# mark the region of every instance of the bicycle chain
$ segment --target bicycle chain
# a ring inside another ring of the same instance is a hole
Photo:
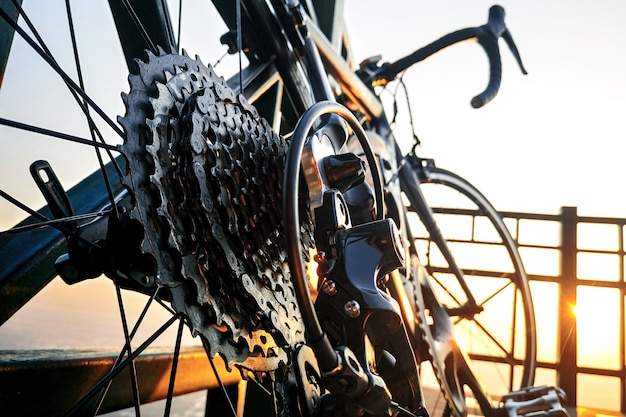
[[[282,347],[304,342],[304,330],[288,268],[281,224],[282,176],[287,144],[241,95],[236,95],[221,78],[197,58],[161,52],[157,55],[148,53],[147,61],[138,61],[139,72],[129,76],[130,92],[123,96],[127,114],[119,119],[127,137],[120,149],[128,161],[128,172],[122,182],[133,192],[135,204],[129,215],[144,227],[142,251],[152,256],[155,264],[155,285],[170,288],[174,310],[188,317],[193,333],[204,337],[209,355],[221,354],[228,366],[236,364],[255,371],[271,371],[288,358]],[[304,226],[305,240],[313,238]]]

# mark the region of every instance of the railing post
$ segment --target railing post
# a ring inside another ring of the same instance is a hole
[[[561,220],[561,254],[560,265],[561,271],[558,330],[558,351],[560,355],[557,366],[557,383],[567,394],[566,406],[576,406],[577,398],[577,340],[576,317],[573,310],[577,300],[577,227],[578,219],[576,207],[562,207],[560,216]]]

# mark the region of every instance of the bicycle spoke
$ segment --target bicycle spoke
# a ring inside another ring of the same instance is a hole
[[[122,327],[125,339],[126,345],[128,349],[128,354],[131,355],[132,353],[131,341],[127,322],[125,310],[121,293],[121,289],[117,278],[114,280]],[[133,394],[136,416],[140,417],[140,410],[139,406],[140,404],[138,383],[136,373],[136,367],[134,361],[131,361],[129,365],[129,369]]]
[[[129,340],[130,338],[131,342],[143,321],[152,303],[158,295],[159,289],[158,286],[145,305],[136,322],[133,328],[130,333]],[[101,406],[104,400],[112,382],[112,379],[102,390],[94,407],[97,412]],[[126,343],[116,359],[112,366],[112,370],[116,367],[127,353],[130,353],[130,344]]]
[[[446,295],[450,297],[450,299],[460,306],[462,305],[462,303],[458,297],[449,289],[447,285],[446,285],[438,278],[437,273],[433,273],[432,271],[428,271],[431,273],[429,274],[432,279],[432,281],[436,283]]]
[[[169,417],[171,409],[173,395],[174,391],[174,387],[178,365],[179,354],[181,346],[182,334],[184,326],[184,321],[181,319],[179,323],[175,347],[175,350],[172,365],[170,372],[170,378],[167,397],[166,400],[166,405],[164,415],[165,417]]]
[[[507,348],[502,345],[496,338],[481,322],[482,321],[474,317],[473,323],[475,323],[478,328],[482,330],[483,334],[489,338],[502,352],[506,358],[510,361],[509,364],[514,364],[514,359],[512,356],[512,352],[509,352]],[[480,338],[476,337],[472,340],[481,340]]]
[[[507,288],[512,285],[516,284],[512,281],[507,281],[502,287],[498,289],[492,294],[483,300],[482,302],[478,303],[479,306],[483,306],[493,299]]]
[[[174,315],[178,314],[168,305],[164,303],[161,299],[157,298],[154,299],[162,306],[162,307],[173,315]]]
[[[22,27],[18,25],[16,21],[11,18],[4,10],[0,9],[0,15],[30,46],[70,87],[74,91],[87,102],[102,119],[106,123],[110,126],[112,130],[122,138],[124,137],[124,133],[114,121],[106,115],[106,114],[69,76],[58,64],[53,58],[49,55],[34,41],[32,37],[27,34]]]
[[[250,381],[254,383],[260,389],[266,394],[269,396],[271,396],[275,395],[275,389],[273,389],[273,387],[274,383],[272,381],[272,389],[271,391],[269,390],[262,384],[255,379],[251,377]]]
[[[67,235],[69,235],[77,239],[81,242],[98,250],[104,249],[99,245],[80,236],[63,226],[62,223],[74,217],[64,218],[52,220],[40,213],[32,209],[7,193],[0,189],[0,197],[8,201],[12,204],[21,209],[33,217],[39,220],[46,225],[53,227],[58,230]],[[0,232],[0,237],[8,236],[17,233],[10,232],[15,229],[8,229],[8,230]],[[40,222],[35,225],[41,224]],[[35,230],[37,227],[33,227]]]
[[[176,41],[177,48],[177,52],[180,52],[181,47],[181,43],[182,23],[182,16],[183,4],[183,0],[179,0],[179,7],[178,20],[177,43]]]
[[[512,310],[511,325],[512,330],[510,335],[511,337],[510,341],[511,349],[511,355],[515,360],[516,343],[517,339],[516,336],[517,322],[517,318],[518,300],[517,293],[518,292],[514,291],[513,300],[512,307],[511,305]],[[512,381],[512,377],[511,380],[511,384],[509,388],[511,392],[513,390]]]
[[[515,366],[519,365],[515,359],[514,355],[506,349],[500,345],[496,342],[497,347],[501,349],[504,356],[500,358],[504,359],[504,362],[498,362],[502,365],[506,365],[510,369],[511,375],[506,375],[500,366],[493,366],[491,369],[495,371],[502,386],[506,386],[508,391],[513,391],[513,371]],[[472,340],[480,341],[484,340],[478,335],[472,337]],[[494,347],[486,342],[482,343],[484,348]],[[483,333],[489,335],[487,331],[483,330]],[[489,339],[493,340],[493,338],[489,336]]]
[[[242,43],[242,34],[241,11],[241,0],[236,0],[236,10],[237,40],[236,38],[238,53],[239,77],[239,83],[240,89],[239,93],[243,95],[244,91],[242,64],[242,56],[243,52]]]
[[[137,28],[140,32],[142,39],[145,41],[149,48],[154,54],[159,53],[155,45],[149,36],[145,28],[141,22],[135,11],[133,7],[128,0],[122,0],[123,5],[129,14],[130,17]]]
[[[60,219],[47,220],[32,224],[21,226],[17,226],[4,231],[0,231],[0,238],[43,228],[50,227],[56,228],[57,225],[67,222],[71,222],[91,219],[97,217],[108,215],[111,212],[107,210],[108,211],[104,211],[71,216]],[[0,193],[2,193],[1,189]]]
[[[132,340],[146,316],[149,308],[155,300],[158,300],[158,293],[161,287],[157,287],[152,295],[148,300],[137,320],[130,333],[130,339]],[[173,315],[177,314],[173,310],[169,310]]]
[[[90,389],[66,414],[68,416],[73,414],[81,408],[126,367],[142,353],[178,319],[180,319],[180,315],[176,315],[168,320],[147,339],[124,360],[115,367],[103,378]]]
[[[91,140],[43,128],[3,118],[0,118],[0,124],[3,125],[26,131],[40,134],[76,143],[109,150],[110,151],[119,151],[117,146],[99,142],[94,142]]]
[[[7,193],[0,189],[0,197],[1,197],[8,201],[12,204],[26,212],[30,215],[40,220],[49,223],[50,219],[43,215],[33,210],[29,207],[13,197]],[[61,226],[57,226],[58,229]]]
[[[76,70],[80,88],[86,92],[82,68],[79,56],[74,24],[69,0],[65,0],[66,12],[69,25],[70,35]],[[109,199],[112,205],[112,210],[117,218],[117,207],[115,204],[115,199],[109,177],[106,172],[100,148],[94,148],[100,169],[102,174]],[[84,101],[82,105],[87,121],[93,143],[97,142],[96,135],[97,129],[94,122],[89,113],[89,109]],[[114,159],[110,153],[109,154],[110,159],[115,164]],[[117,174],[121,174],[120,169]]]
[[[207,342],[202,337],[202,342],[204,346],[207,353],[207,357],[215,377],[222,392],[228,404],[230,410],[233,416],[237,417],[237,413],[235,408],[226,389],[226,387],[222,381],[213,359],[209,354],[210,350],[206,344]]]
[[[16,0],[12,0],[19,14],[25,22],[28,27],[31,31],[41,47],[45,51],[48,56],[56,62],[50,50],[32,22],[21,6]],[[106,145],[102,136],[89,114],[86,102],[81,101],[77,93],[72,89],[70,85],[66,83],[70,92],[77,103],[81,108],[87,118],[92,136],[92,142],[86,141],[87,143],[92,145],[97,140],[93,137],[95,132],[99,138],[102,145]],[[79,63],[77,45],[69,0],[66,0],[66,10],[68,17],[69,26],[75,60],[81,88],[84,90],[84,85],[83,81],[82,70]],[[108,152],[110,158],[113,162],[114,160],[113,156]],[[121,176],[121,171],[118,166],[118,172]],[[109,149],[105,146],[99,146],[104,148]],[[112,148],[112,150],[116,150],[116,148]]]

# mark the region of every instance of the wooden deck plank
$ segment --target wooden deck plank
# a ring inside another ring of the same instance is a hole
[[[116,351],[109,349],[89,350],[44,350],[22,351],[0,351],[0,410],[10,416],[59,415],[73,405],[89,388],[109,371],[117,355]],[[195,400],[206,395],[205,391],[219,386],[202,347],[188,347],[182,349],[179,360],[179,371],[175,387],[175,396],[196,392]],[[162,349],[152,349],[138,357],[136,363],[142,403],[158,401],[166,397],[172,358],[172,353]],[[127,369],[115,378],[101,412],[108,412],[131,407],[133,400],[129,374]],[[439,388],[426,385],[423,389],[426,407],[432,417],[443,416],[445,402]],[[571,417],[626,417],[618,412],[581,407],[567,409]],[[215,360],[216,366],[224,383],[234,384],[241,380],[237,371],[228,373],[220,360]],[[470,407],[469,415],[480,415],[478,408]],[[198,411],[196,416],[201,417],[204,412]]]
[[[118,354],[113,351],[96,351],[53,350],[49,351],[0,352],[0,410],[10,416],[30,416],[35,415],[46,416],[61,415],[77,401],[97,382],[109,372]],[[159,351],[150,351],[140,356],[135,360],[142,403],[155,401],[165,398],[167,394],[172,358],[171,352]],[[215,388],[219,386],[211,368],[206,354],[202,348],[190,348],[181,350],[174,393],[176,395]],[[133,400],[129,371],[126,367],[113,381],[102,407],[102,412],[112,411],[132,406]],[[215,360],[215,364],[223,381],[228,384],[236,383],[240,378],[237,371],[227,372],[221,360]],[[92,405],[84,407],[86,412]]]

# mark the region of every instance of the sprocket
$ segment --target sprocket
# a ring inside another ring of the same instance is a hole
[[[459,380],[458,373],[469,369],[469,361],[465,353],[457,343],[454,335],[453,324],[445,309],[438,301],[428,281],[428,273],[424,267],[414,256],[412,260],[410,279],[407,284],[407,294],[412,294],[416,312],[416,321],[423,340],[426,345],[428,358],[431,362],[434,374],[438,382],[447,405],[445,415],[463,416],[467,415],[467,410],[463,385],[463,381]]]
[[[119,119],[127,137],[121,149],[128,162],[128,171],[123,181],[134,197],[135,203],[130,216],[144,226],[142,251],[152,257],[155,271],[154,284],[170,289],[173,309],[188,316],[193,332],[203,337],[212,356],[219,353],[229,366],[236,364],[255,371],[271,371],[287,359],[284,347],[304,343],[304,330],[288,269],[281,222],[282,176],[287,144],[242,96],[235,94],[225,81],[197,58],[161,52],[157,55],[149,53],[146,61],[137,61],[139,72],[129,76],[130,92],[123,96],[127,114]]]

